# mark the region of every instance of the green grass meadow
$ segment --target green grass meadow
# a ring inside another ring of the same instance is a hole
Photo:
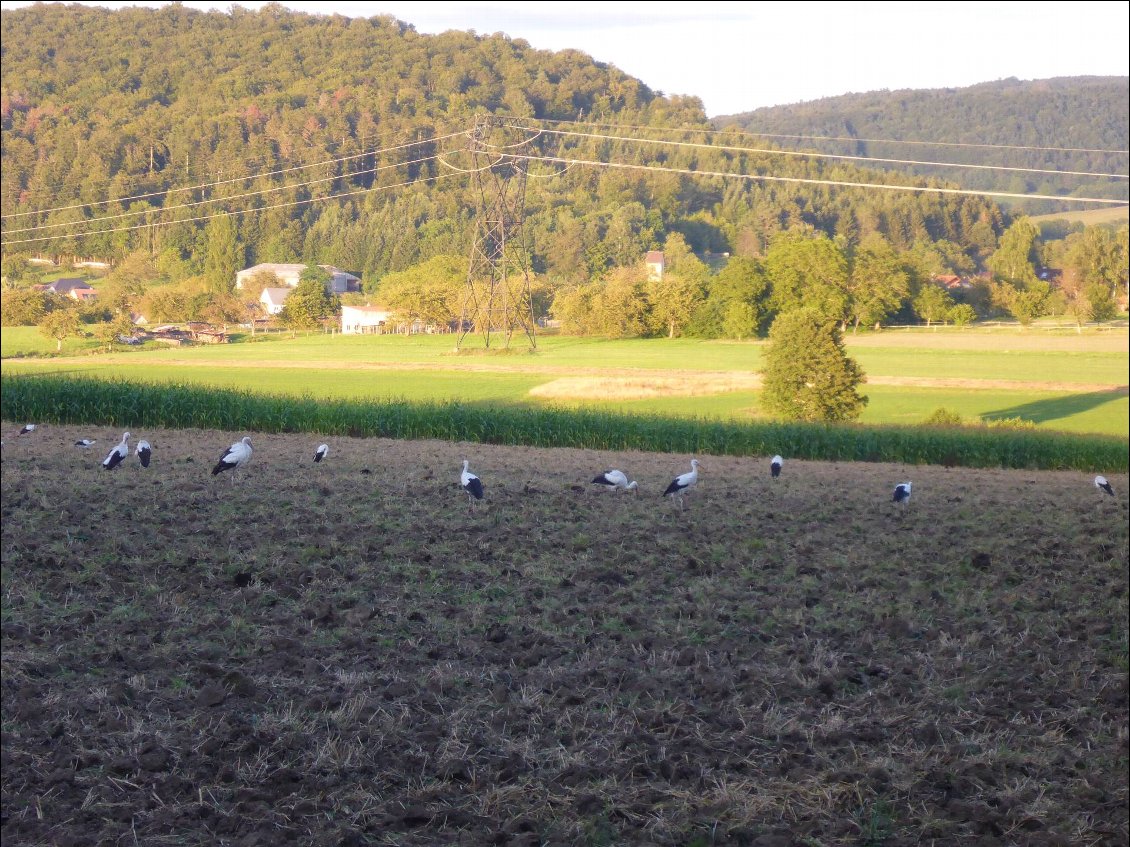
[[[530,390],[564,376],[611,377],[646,374],[676,376],[693,382],[696,373],[757,373],[764,342],[724,342],[683,339],[604,340],[558,336],[539,336],[537,352],[528,352],[523,338],[510,349],[483,350],[480,338],[468,338],[461,354],[454,351],[455,336],[237,336],[239,343],[181,348],[153,348],[106,353],[90,349],[91,341],[67,340],[63,356],[54,356],[54,344],[31,326],[3,330],[3,376],[32,373],[107,378],[156,384],[180,384],[327,400],[454,402],[540,408],[589,409],[633,415],[661,415],[717,421],[765,420],[756,390],[640,399],[604,399],[599,392],[585,399],[543,400],[529,395]],[[862,389],[870,399],[860,423],[910,425],[921,423],[940,407],[956,412],[969,424],[1001,418],[1021,418],[1041,429],[1128,437],[1130,433],[1127,332],[1110,333],[924,332],[847,335],[848,350],[872,381]],[[923,381],[928,384],[883,384],[883,380]]]

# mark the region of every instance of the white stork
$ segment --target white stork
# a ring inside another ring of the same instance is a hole
[[[149,466],[152,454],[152,448],[148,441],[143,439],[137,443],[135,452],[142,468],[146,468]]]
[[[224,471],[233,470],[232,480],[234,486],[235,480],[235,475],[234,471],[245,465],[252,457],[252,443],[250,437],[245,436],[238,442],[234,443],[222,453],[219,460],[211,472],[214,477]]]
[[[1101,475],[1097,475],[1094,480],[1095,487],[1103,491],[1108,495],[1112,496],[1115,494],[1112,486],[1105,477]]]
[[[783,458],[779,455],[775,455],[772,459],[770,465],[771,473],[771,477],[775,479],[779,478],[783,464]]]
[[[316,463],[320,463],[328,454],[329,448],[328,444],[320,444],[316,450],[313,457],[313,461]]]
[[[678,476],[672,481],[664,492],[664,496],[670,496],[678,498],[681,508],[685,508],[684,495],[697,484],[699,463],[697,459],[691,459],[691,470]]]
[[[96,443],[96,440],[86,438],[82,438],[75,442],[75,446],[86,449],[92,446]]]
[[[626,474],[619,470],[609,470],[591,480],[593,484],[600,486],[603,490],[620,491],[638,491],[638,483],[635,481],[629,481]]]
[[[110,450],[102,464],[103,468],[107,470],[111,470],[117,467],[128,455],[129,450],[128,443],[130,436],[130,432],[125,432],[120,443]]]
[[[18,434],[20,436],[34,432],[37,428],[37,424],[32,423],[28,423],[23,426]]]
[[[894,489],[892,498],[892,502],[903,504],[908,504],[911,497],[912,482],[905,482],[897,485]]]
[[[462,489],[467,492],[469,508],[473,508],[474,500],[483,500],[484,492],[482,483],[478,476],[469,471],[469,460],[464,460],[460,480]]]

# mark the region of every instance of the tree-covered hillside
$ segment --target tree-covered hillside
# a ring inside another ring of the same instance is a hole
[[[1008,79],[955,89],[880,91],[846,95],[715,118],[712,122],[719,127],[734,126],[775,137],[780,143],[824,152],[869,157],[1097,173],[1127,173],[1127,150],[1130,146],[1130,77],[1072,77],[1030,81]],[[1126,199],[1126,181],[1081,176],[1070,179],[1060,175],[888,164],[896,170],[953,178],[966,187],[1020,193],[1061,194]],[[1047,205],[1024,201],[1022,208],[1029,212],[1052,211]]]
[[[981,260],[1004,228],[1000,212],[988,199],[834,187],[828,182],[900,181],[841,163],[701,148],[716,141],[698,98],[660,97],[643,83],[576,51],[539,51],[520,40],[452,31],[431,37],[390,16],[362,19],[294,13],[277,6],[206,13],[180,7],[108,9],[42,5],[2,13],[4,78],[2,89],[4,253],[86,255],[116,260],[141,247],[160,257],[160,266],[173,275],[205,269],[208,215],[233,213],[241,263],[300,260],[333,263],[373,280],[439,255],[468,253],[477,200],[447,163],[476,114],[508,115],[551,128],[558,121],[582,121],[582,128],[608,133],[607,125],[636,128],[632,134],[697,143],[699,148],[564,138],[556,150],[661,169],[636,171],[578,167],[555,179],[531,180],[526,205],[534,268],[574,281],[632,261],[680,231],[694,250],[759,254],[778,231],[804,225],[853,242],[875,231],[908,248],[917,238],[945,238]],[[793,181],[694,176],[680,171],[736,172]],[[735,135],[726,144],[765,149]]]

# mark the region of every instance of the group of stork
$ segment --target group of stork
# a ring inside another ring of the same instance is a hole
[[[211,472],[214,477],[226,471],[236,471],[250,461],[253,451],[251,437],[245,436],[222,451]],[[663,496],[677,500],[681,508],[685,508],[685,495],[698,484],[700,463],[697,459],[691,459],[689,471],[675,477],[663,492]],[[638,492],[638,484],[620,469],[610,469],[592,479],[592,484],[606,490]],[[460,476],[461,487],[467,494],[469,507],[473,508],[475,501],[484,500],[485,491],[481,478],[470,470],[470,461],[465,459]],[[102,463],[103,469],[112,470],[120,465],[128,458],[131,433],[126,431],[118,444],[109,451]],[[146,439],[138,440],[134,451],[141,467],[148,468],[152,457],[152,447]],[[909,504],[913,484],[908,481],[895,485],[891,499],[895,504]],[[770,461],[770,473],[772,480],[781,477],[784,460],[782,456],[776,454]],[[1094,477],[1094,486],[1109,496],[1114,496],[1113,487],[1103,475]],[[329,453],[329,445],[324,443],[315,448],[312,461],[319,464]],[[83,437],[75,442],[75,446],[85,449],[92,447],[97,442]],[[33,433],[38,425],[28,423],[19,431],[20,436]]]

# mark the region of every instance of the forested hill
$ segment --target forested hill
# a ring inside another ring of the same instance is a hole
[[[883,91],[851,94],[713,118],[716,127],[736,126],[748,131],[778,137],[779,143],[842,154],[988,165],[1126,174],[1127,156],[1098,152],[1130,149],[1130,77],[1066,77],[1031,81],[1008,79],[963,88]],[[1000,172],[962,171],[962,185],[1015,192],[1053,193],[1060,181],[1022,172],[1003,178]],[[1081,180],[1073,195],[1119,198],[1119,184],[1104,180]],[[919,166],[915,171],[922,174],[956,173]],[[889,165],[907,171],[905,165]]]
[[[660,143],[559,136],[556,151],[580,158],[620,162],[618,167],[572,167],[561,177],[529,181],[525,235],[532,247],[534,269],[560,280],[583,279],[629,263],[680,232],[694,250],[759,255],[776,232],[803,226],[856,243],[871,233],[883,234],[899,250],[924,241],[946,240],[979,262],[993,249],[1006,221],[991,198],[850,187],[875,182],[907,184],[906,178],[845,162],[772,155],[759,139],[713,135],[698,98],[660,96],[644,83],[577,51],[543,52],[508,36],[455,32],[426,36],[390,16],[357,19],[291,12],[279,6],[204,13],[178,6],[109,10],[71,5],[41,5],[2,12],[2,191],[5,253],[95,256],[115,261],[140,248],[155,256],[168,279],[205,272],[206,226],[229,219],[237,248],[223,262],[240,266],[267,261],[327,262],[362,274],[368,282],[443,254],[467,255],[478,202],[452,153],[477,114],[504,115],[552,128],[580,120],[586,133],[648,135]],[[706,151],[713,138],[725,139],[727,151]],[[751,175],[738,179],[702,175],[703,171]]]

